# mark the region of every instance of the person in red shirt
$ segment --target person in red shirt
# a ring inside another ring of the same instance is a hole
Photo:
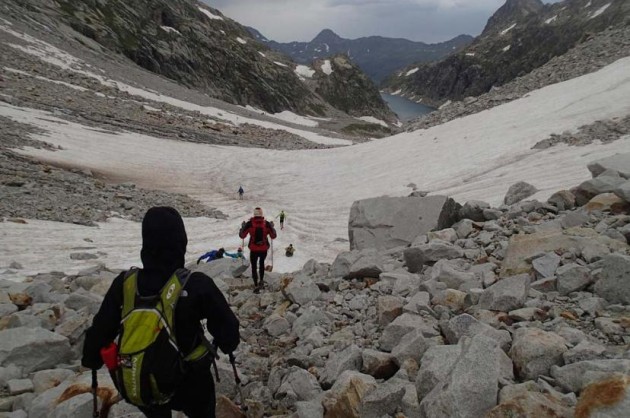
[[[254,208],[254,216],[248,221],[242,223],[239,233],[239,238],[244,239],[249,235],[249,240],[248,247],[250,250],[250,257],[252,269],[252,275],[255,287],[254,293],[258,293],[264,284],[265,261],[270,245],[269,238],[276,239],[277,235],[273,222],[265,220],[262,209],[259,207]]]

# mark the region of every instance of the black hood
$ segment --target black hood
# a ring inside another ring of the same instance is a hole
[[[152,276],[165,280],[178,268],[184,267],[187,242],[187,237],[183,221],[179,213],[172,207],[153,207],[146,212],[142,224],[142,243],[141,257],[144,269]]]

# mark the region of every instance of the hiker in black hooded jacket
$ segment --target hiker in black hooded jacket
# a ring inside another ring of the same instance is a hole
[[[179,348],[186,356],[203,341],[203,331],[200,321],[206,319],[208,329],[218,347],[226,354],[233,352],[239,344],[239,323],[224,297],[211,279],[203,273],[194,272],[190,276],[176,307],[175,316],[175,331]],[[158,293],[176,270],[184,267],[187,237],[181,216],[175,209],[168,207],[155,207],[148,210],[142,222],[142,234],[143,244],[141,252],[143,267],[138,276],[138,292],[142,295],[153,295]],[[199,418],[215,417],[215,394],[213,378],[211,374],[211,354],[189,365],[186,378],[169,403],[157,408],[140,408],[148,418],[171,417],[171,410],[183,411],[188,417]],[[99,350],[115,340],[120,328],[123,299],[124,272],[115,278],[103,301],[98,313],[94,317],[92,327],[87,330],[83,351],[82,365],[92,369],[99,369],[103,364]]]

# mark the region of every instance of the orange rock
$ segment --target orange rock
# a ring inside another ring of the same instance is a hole
[[[32,297],[26,294],[22,293],[17,293],[13,294],[9,294],[9,298],[10,298],[12,303],[19,307],[17,308],[23,309],[27,307],[28,306],[32,305]]]
[[[589,418],[593,416],[622,417],[630,416],[630,375],[619,375],[590,385],[582,391],[575,410],[575,418]]]
[[[573,414],[571,409],[565,405],[561,404],[557,399],[548,394],[544,394],[536,392],[527,392],[527,393],[517,396],[502,403],[491,410],[484,418],[573,418]]]
[[[576,321],[578,320],[578,318],[573,312],[569,311],[564,311],[560,314],[563,318]]]
[[[218,395],[216,403],[216,416],[223,418],[246,418],[246,416],[237,405],[236,405],[228,398],[224,395]]]

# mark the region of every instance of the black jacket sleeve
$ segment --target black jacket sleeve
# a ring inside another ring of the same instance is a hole
[[[115,338],[118,333],[120,325],[122,308],[122,298],[123,294],[122,287],[124,276],[124,272],[115,278],[106,294],[99,310],[95,316],[91,327],[87,330],[83,349],[82,366],[93,369],[99,369],[103,364],[100,354],[100,349],[110,344]]]
[[[195,272],[191,277],[195,282],[195,287],[199,286],[201,295],[201,307],[203,315],[207,322],[206,325],[209,333],[214,337],[214,341],[221,350],[226,354],[233,352],[238,346],[240,341],[239,322],[225,298],[212,279],[200,272]]]

